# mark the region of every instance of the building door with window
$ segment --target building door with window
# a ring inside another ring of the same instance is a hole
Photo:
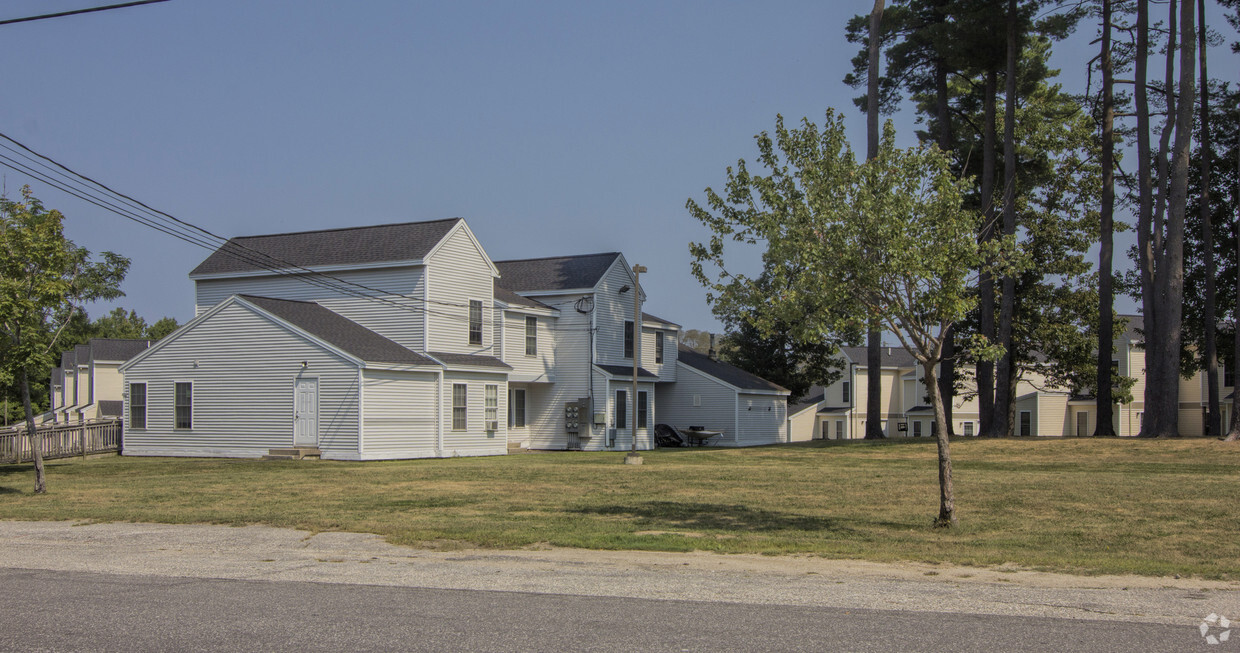
[[[1076,435],[1079,437],[1085,437],[1089,435],[1088,426],[1089,413],[1085,411],[1081,411],[1077,413],[1077,431]]]
[[[318,386],[317,379],[311,378],[298,378],[295,383],[294,430],[294,446],[318,446],[318,439],[317,421],[318,415]]]

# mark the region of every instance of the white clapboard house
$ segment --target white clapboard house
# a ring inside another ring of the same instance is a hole
[[[382,459],[505,454],[510,446],[535,449],[626,450],[636,436],[638,449],[651,449],[658,401],[675,401],[679,325],[644,313],[639,337],[634,338],[634,280],[630,264],[618,253],[493,262],[462,218],[232,239],[190,272],[196,288],[196,318],[122,366],[126,385],[124,454],[135,455],[258,457],[297,446],[332,459]],[[639,356],[636,424],[633,417],[633,355]],[[705,425],[737,428],[735,410]],[[785,429],[781,414],[772,428]]]

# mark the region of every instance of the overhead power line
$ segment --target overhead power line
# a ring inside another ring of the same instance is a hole
[[[463,322],[469,321],[467,316],[430,309],[427,303],[455,307],[468,307],[468,304],[427,299],[399,294],[312,270],[303,266],[246,246],[218,235],[204,228],[161,211],[72,169],[1,132],[0,138],[13,144],[16,148],[0,142],[0,148],[13,154],[16,158],[0,153],[0,165],[47,184],[77,198],[129,220],[204,249],[222,252],[250,265],[277,275],[286,276],[318,288],[362,299],[381,303],[420,315],[425,313]],[[401,302],[390,298],[399,297]],[[404,302],[419,304],[414,306]]]
[[[81,14],[91,13],[157,3],[166,2],[169,0],[137,0],[135,1],[115,4],[41,15],[12,19],[0,20],[0,26],[46,19],[63,17]]]

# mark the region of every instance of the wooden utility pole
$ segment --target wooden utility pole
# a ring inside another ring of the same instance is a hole
[[[636,447],[638,423],[638,376],[640,357],[641,326],[642,322],[640,306],[641,302],[640,274],[648,271],[646,267],[636,263],[632,268],[634,275],[634,289],[633,352],[632,407],[631,434],[631,452],[625,456],[625,464],[641,465],[643,461]]]

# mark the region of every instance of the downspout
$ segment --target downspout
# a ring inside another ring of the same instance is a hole
[[[359,459],[363,459],[364,445],[364,426],[365,420],[364,397],[365,392],[364,388],[363,367],[359,365],[357,369],[358,397],[358,441],[357,446]]]
[[[443,406],[444,370],[441,366],[437,371],[437,375],[438,395],[439,399],[436,403],[436,410],[437,414],[436,425],[437,447],[437,456],[443,457],[444,446],[443,425]]]

